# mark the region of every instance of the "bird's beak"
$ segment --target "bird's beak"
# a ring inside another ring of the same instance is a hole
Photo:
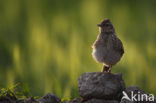
[[[98,28],[99,27],[103,26],[101,24],[97,24]]]

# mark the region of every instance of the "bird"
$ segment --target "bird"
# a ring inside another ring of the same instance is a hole
[[[98,62],[103,64],[103,67],[102,72],[107,73],[111,73],[111,69],[115,64],[119,62],[124,53],[124,48],[122,42],[118,37],[116,34],[114,27],[112,23],[109,19],[105,19],[99,24],[96,25],[99,27],[99,33],[95,42],[93,43],[92,48],[93,48],[92,53],[93,58]]]

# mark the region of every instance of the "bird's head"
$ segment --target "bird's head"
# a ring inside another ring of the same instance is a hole
[[[103,20],[100,24],[96,25],[99,27],[100,32],[104,32],[109,33],[115,32],[113,25],[109,19],[107,19]]]

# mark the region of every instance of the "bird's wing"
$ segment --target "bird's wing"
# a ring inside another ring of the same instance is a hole
[[[122,43],[120,39],[116,37],[118,36],[114,35],[112,36],[113,40],[113,46],[115,50],[121,53],[122,56],[124,52],[124,48]]]

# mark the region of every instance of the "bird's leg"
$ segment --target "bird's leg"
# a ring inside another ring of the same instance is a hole
[[[103,65],[102,72],[105,72],[105,65]]]
[[[108,73],[111,73],[111,70],[112,66],[110,64],[109,66]]]
[[[107,73],[109,73],[109,68],[111,67],[104,65],[103,66],[102,72]]]

